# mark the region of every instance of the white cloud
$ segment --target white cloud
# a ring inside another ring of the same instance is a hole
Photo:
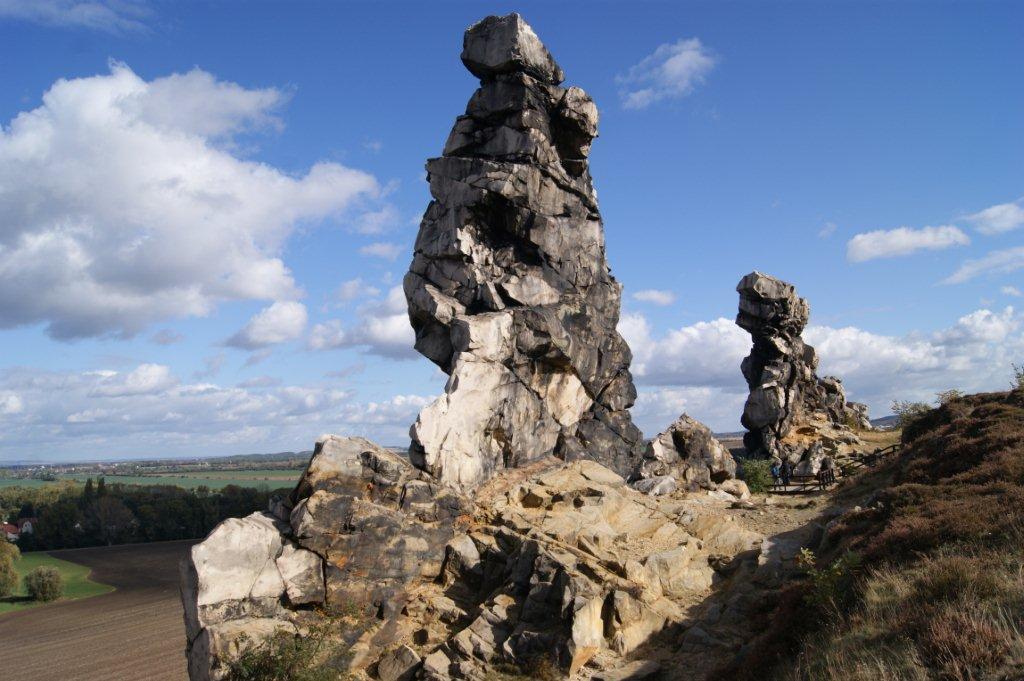
[[[385,205],[378,210],[365,212],[357,217],[353,225],[354,231],[361,234],[370,235],[382,234],[402,222],[402,218],[397,209],[390,205]]]
[[[137,0],[0,0],[0,18],[7,17],[51,26],[92,29],[113,33],[121,33],[146,30],[144,20],[149,17],[150,11],[145,3]]]
[[[378,257],[390,260],[395,260],[401,251],[400,246],[394,243],[388,242],[375,242],[359,248],[359,253],[363,255]]]
[[[22,413],[24,409],[24,405],[22,400],[19,395],[9,392],[2,392],[0,395],[0,416],[8,416]]]
[[[358,323],[352,329],[346,329],[342,321],[334,319],[315,325],[311,331],[307,346],[313,350],[331,350],[355,347],[363,348],[367,353],[394,359],[412,359],[419,356],[414,349],[415,336],[408,318],[406,301],[401,286],[390,288],[386,300],[368,302],[360,310]]]
[[[654,437],[684,413],[703,422],[717,432],[729,432],[741,430],[740,419],[747,393],[713,387],[665,387],[653,388],[641,386],[638,391],[638,397],[632,411],[634,421],[647,437]]]
[[[275,385],[273,380],[252,380],[248,386],[227,387],[208,382],[181,383],[170,372],[155,372],[143,365],[125,374],[110,371],[62,372],[18,368],[0,371],[0,448],[4,459],[63,460],[121,457],[160,457],[265,452],[311,448],[315,437],[324,432],[365,436],[385,445],[408,445],[408,428],[421,407],[429,402],[431,397],[405,394],[381,400],[360,401],[349,391],[329,385]],[[158,373],[164,378],[133,391],[111,391],[112,381],[129,384],[128,376],[154,375]]]
[[[169,366],[154,364],[141,364],[134,370],[126,374],[118,372],[95,372],[100,379],[90,393],[91,397],[116,397],[149,395],[164,391],[176,385],[178,380],[172,375]]]
[[[720,318],[669,331],[659,339],[652,338],[650,325],[641,314],[626,314],[620,319],[619,330],[629,344],[634,356],[632,369],[639,383],[650,385],[675,386],[704,386],[733,387],[737,385],[740,359],[749,351],[750,337],[730,319]]]
[[[1013,230],[1024,225],[1024,209],[1021,205],[1021,200],[992,206],[977,213],[966,216],[966,220],[974,224],[976,229],[983,234],[997,234]]]
[[[1020,297],[1024,296],[1024,292],[1022,292],[1019,288],[1012,286],[1003,286],[1000,290],[1003,295],[1014,297]]]
[[[963,231],[952,225],[934,227],[930,226],[917,229],[902,227],[890,230],[877,230],[855,235],[847,244],[847,259],[852,262],[862,262],[874,259],[904,256],[922,250],[941,250],[956,246],[968,245],[971,241]]]
[[[673,292],[666,290],[646,289],[635,292],[632,296],[635,300],[649,303],[661,306],[668,306],[675,302],[676,296]]]
[[[381,291],[377,288],[367,284],[360,278],[355,278],[344,282],[336,289],[335,298],[340,302],[344,303],[359,299],[369,298],[378,296]]]
[[[114,334],[129,336],[162,319],[207,315],[223,300],[292,300],[301,293],[279,253],[297,225],[340,215],[364,199],[378,196],[382,189],[371,175],[333,163],[318,163],[299,176],[230,153],[237,133],[279,123],[273,112],[284,97],[275,89],[248,90],[198,70],[146,82],[124,65],[114,63],[108,75],[57,81],[44,95],[41,107],[17,115],[0,133],[0,323],[3,328],[44,322],[51,337],[63,339]]]
[[[252,350],[256,350],[298,338],[304,331],[308,319],[306,307],[301,303],[290,301],[278,301],[253,316],[246,325],[226,342],[229,346]]]
[[[667,99],[676,99],[686,96],[698,85],[704,82],[717,60],[711,55],[698,38],[681,39],[674,43],[661,45],[651,54],[632,67],[624,76],[619,76],[616,80],[621,86],[620,95],[625,109],[643,109],[656,102]]]
[[[1024,268],[1024,247],[1017,247],[1008,249],[993,251],[981,258],[967,260],[951,275],[941,282],[947,284],[955,284],[964,283],[980,276],[988,276],[1009,273]]]
[[[837,228],[836,223],[829,221],[824,224],[818,233],[818,237],[822,239],[826,239],[832,236],[836,232]]]
[[[888,414],[892,399],[931,400],[936,392],[954,387],[969,392],[1006,389],[1010,364],[1024,356],[1024,316],[1010,306],[1000,311],[982,309],[960,317],[952,326],[932,332],[893,336],[878,334],[853,327],[810,326],[804,333],[805,340],[816,347],[820,360],[819,375],[836,375],[843,379],[850,398],[868,403],[874,416]],[[638,422],[649,436],[664,427],[685,402],[689,415],[704,421],[715,430],[735,430],[747,389],[739,365],[750,349],[751,337],[725,317],[672,330],[655,338],[645,317],[635,314],[623,316],[619,329],[634,352],[633,371],[643,400],[638,400]]]

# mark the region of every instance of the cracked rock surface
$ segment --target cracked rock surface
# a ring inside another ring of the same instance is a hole
[[[819,361],[815,349],[804,342],[801,335],[809,319],[810,308],[806,300],[798,295],[794,286],[769,275],[755,271],[743,277],[737,286],[740,307],[735,323],[751,334],[753,342],[751,352],[742,362],[741,369],[750,389],[741,420],[748,432],[744,435],[744,445],[750,454],[763,457],[794,458],[784,442],[796,426],[809,424],[816,416],[823,416],[831,425],[846,429],[849,425],[870,430],[866,405],[847,402],[841,379],[833,377],[819,378],[816,373]]]
[[[632,354],[616,330],[622,290],[606,263],[603,227],[588,167],[589,146],[597,135],[598,111],[590,97],[578,87],[561,88],[563,73],[531,28],[518,14],[485,19],[466,30],[462,61],[482,82],[453,128],[441,156],[427,161],[432,198],[419,229],[414,257],[403,283],[418,350],[450,375],[443,396],[423,409],[411,430],[413,463],[439,480],[466,491],[480,485],[500,469],[518,467],[551,454],[567,460],[588,456],[625,475],[631,473],[643,451],[642,436],[627,412],[637,396],[629,369]]]

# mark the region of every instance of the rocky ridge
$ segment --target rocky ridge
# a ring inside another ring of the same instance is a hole
[[[617,330],[622,289],[606,263],[603,226],[588,167],[589,148],[597,134],[598,110],[588,95],[578,87],[561,88],[562,71],[526,22],[515,13],[502,17],[488,17],[466,30],[462,61],[482,82],[452,130],[441,157],[428,160],[427,169],[432,197],[417,235],[414,257],[403,283],[418,350],[450,375],[444,395],[422,410],[411,430],[413,463],[441,482],[469,491],[501,469],[517,467],[550,455],[563,459],[595,458],[623,475],[630,475],[643,453],[642,435],[628,416],[636,394],[629,368],[631,353]]]
[[[857,439],[850,426],[871,430],[866,405],[847,402],[841,379],[833,377],[819,378],[816,373],[819,361],[815,349],[804,341],[801,335],[809,319],[810,308],[806,300],[798,295],[793,285],[756,271],[743,277],[736,288],[740,296],[736,324],[751,334],[753,342],[751,352],[742,362],[741,369],[750,389],[741,420],[745,428],[744,445],[751,456],[820,462],[826,449],[834,449],[836,444],[857,444]],[[817,463],[811,463],[802,472],[817,473]],[[798,429],[802,438],[791,437]],[[799,440],[805,446],[801,449],[796,446]]]

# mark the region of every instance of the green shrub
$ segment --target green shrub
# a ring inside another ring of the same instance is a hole
[[[892,403],[891,408],[894,414],[897,418],[897,427],[904,430],[914,422],[922,417],[932,410],[932,407],[925,403],[921,402],[914,402],[897,400]]]
[[[815,566],[816,558],[813,552],[804,548],[798,558],[798,562],[804,566],[809,579],[809,589],[805,596],[806,602],[822,614],[834,616],[844,611],[852,596],[852,587],[856,574],[862,563],[861,555],[853,552],[847,552],[826,567],[820,569]]]
[[[260,641],[254,641],[243,635],[239,641],[240,655],[230,663],[225,677],[225,681],[332,681],[349,678],[345,671],[350,655],[348,647],[336,638],[343,630],[340,618],[321,610],[322,619],[300,636],[284,628],[280,628],[271,636]]]
[[[936,405],[945,405],[953,401],[964,397],[964,393],[957,389],[947,389],[949,390],[942,391],[936,394]]]
[[[742,461],[742,479],[746,484],[751,493],[767,493],[772,484],[772,479],[770,473],[770,461],[757,459],[746,459]]]
[[[1018,365],[1014,363],[1011,365],[1013,373],[1013,377],[1011,385],[1011,389],[1016,390],[1024,390],[1024,364]]]
[[[11,596],[18,584],[18,576],[14,566],[15,561],[20,557],[20,553],[16,545],[10,543],[0,538],[0,598],[6,598]]]
[[[48,566],[40,566],[28,573],[24,579],[26,589],[30,597],[34,600],[46,602],[55,600],[61,597],[64,591],[63,577],[56,568]]]

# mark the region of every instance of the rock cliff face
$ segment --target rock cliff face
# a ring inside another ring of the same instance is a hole
[[[636,396],[629,368],[632,355],[617,329],[621,291],[606,262],[602,222],[588,168],[588,152],[597,133],[598,109],[581,88],[560,86],[564,74],[530,27],[516,13],[503,17],[489,17],[466,30],[462,61],[482,83],[455,124],[441,156],[426,163],[433,202],[427,208],[417,238],[414,257],[404,283],[417,349],[450,375],[443,396],[422,411],[412,429],[411,461],[440,481],[468,491],[500,469],[517,467],[550,454],[570,461],[586,454],[623,474],[631,473],[643,451],[642,436],[627,413]]]
[[[190,679],[197,681],[221,678],[226,671],[225,663],[237,653],[241,636],[258,639],[280,629],[299,632],[318,617],[313,605],[372,613],[375,623],[360,643],[363,650],[374,651],[389,641],[387,630],[406,603],[409,586],[438,577],[446,543],[453,537],[454,520],[470,506],[464,499],[417,470],[399,456],[364,439],[326,436],[316,444],[314,454],[290,498],[275,503],[271,512],[225,521],[192,550],[181,567]]]
[[[747,431],[743,442],[751,454],[767,457],[787,455],[781,444],[797,424],[809,422],[814,414],[824,414],[830,424],[870,428],[865,405],[847,402],[842,382],[836,377],[819,378],[816,374],[818,359],[815,349],[803,341],[801,334],[808,321],[810,309],[806,299],[799,297],[793,285],[756,271],[742,278],[737,287],[740,298],[736,324],[751,334],[753,341],[751,352],[742,362],[741,369],[750,389],[741,420]]]

